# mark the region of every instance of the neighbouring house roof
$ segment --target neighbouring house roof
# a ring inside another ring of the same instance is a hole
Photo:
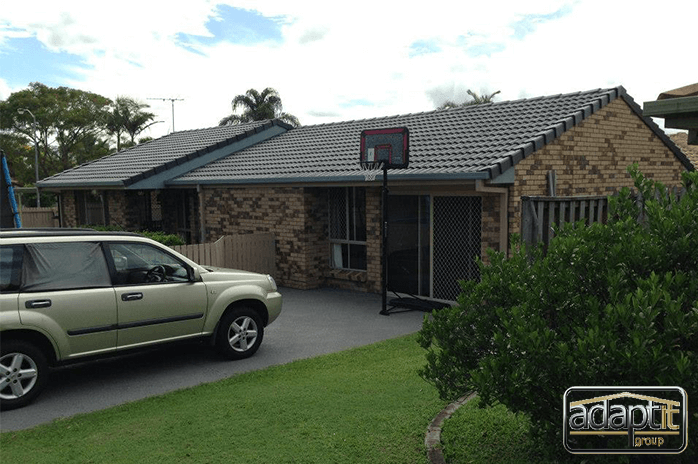
[[[698,144],[698,83],[696,83],[676,89],[664,92],[659,95],[656,101],[644,102],[644,108],[643,115],[653,117],[663,118],[665,127],[675,129],[685,129],[689,131],[689,144]]]
[[[686,86],[671,90],[663,92],[658,96],[657,100],[661,100],[675,98],[689,97],[694,96],[698,96],[698,83],[694,83]]]
[[[291,183],[364,181],[358,162],[361,130],[394,127],[408,127],[410,137],[410,168],[391,171],[390,176],[405,179],[435,180],[444,179],[494,179],[616,99],[621,97],[690,170],[691,163],[650,118],[643,118],[641,109],[621,86],[612,88],[432,111],[428,112],[292,128],[277,121],[178,132],[61,173],[40,182],[38,186],[51,188],[115,186],[131,189],[161,188],[167,186],[210,184]],[[252,133],[263,133],[264,137],[252,137]]]
[[[688,134],[685,132],[681,132],[670,135],[670,139],[681,149],[691,162],[694,167],[698,168],[698,145],[688,145]]]
[[[168,179],[176,175],[176,171],[187,172],[252,144],[257,143],[291,128],[291,126],[279,121],[260,121],[242,125],[221,126],[203,129],[175,132],[165,136],[121,151],[62,172],[40,181],[38,185],[43,188],[88,187],[127,187],[158,188],[147,184],[154,184],[154,178],[161,177]]]

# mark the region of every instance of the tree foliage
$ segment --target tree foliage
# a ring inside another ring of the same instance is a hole
[[[444,109],[475,105],[487,103],[491,103],[496,95],[500,93],[500,91],[497,91],[491,94],[479,95],[475,92],[473,92],[468,88],[467,92],[472,98],[472,100],[468,100],[461,103],[456,103],[450,100],[447,101],[436,109]]]
[[[98,94],[65,87],[52,88],[40,83],[31,83],[28,88],[14,93],[0,104],[0,148],[5,150],[13,177],[23,184],[34,184],[34,140],[39,146],[39,177],[43,178],[106,155],[112,150],[108,134],[115,137],[117,151],[124,147],[136,144],[136,137],[153,124],[154,114],[146,111],[148,105],[127,97],[118,97],[114,102]],[[34,131],[34,120],[29,112],[36,118],[36,131]],[[20,114],[19,109],[30,110]]]
[[[34,162],[35,154],[32,144],[25,136],[13,133],[9,132],[0,132],[0,149],[4,150],[7,156],[7,160],[8,166],[12,175],[12,179],[16,181],[21,185],[33,184],[35,180]]]
[[[117,151],[120,151],[122,147],[122,134],[128,134],[130,138],[130,142],[128,145],[132,146],[136,144],[135,137],[154,124],[155,113],[144,111],[149,105],[137,101],[129,97],[119,96],[111,106],[107,115],[105,126],[108,133],[115,137],[117,145]]]
[[[490,265],[481,265],[481,281],[464,283],[457,307],[435,313],[432,319],[426,319],[418,341],[427,351],[427,363],[420,374],[436,386],[443,398],[453,398],[475,389],[487,405],[499,401],[512,411],[528,413],[536,429],[544,432],[557,451],[561,449],[562,396],[568,387],[586,385],[682,386],[691,398],[698,394],[698,193],[698,172],[683,173],[683,182],[687,192],[680,200],[664,193],[664,186],[643,177],[635,166],[629,169],[638,190],[646,200],[642,208],[642,220],[638,220],[638,208],[627,187],[609,201],[612,213],[607,224],[576,225],[558,230],[545,255],[540,247],[531,251],[514,239],[512,256],[508,259],[501,253],[489,250]],[[695,459],[696,431],[689,428],[689,446],[684,459]],[[696,401],[689,403],[689,421],[698,419]]]
[[[273,119],[279,119],[295,127],[301,126],[299,120],[293,115],[283,112],[283,108],[280,96],[277,91],[269,87],[260,92],[254,89],[250,89],[244,94],[235,96],[232,102],[232,114],[220,120],[219,124],[221,126]],[[241,114],[234,113],[239,108],[243,110]]]
[[[52,88],[40,83],[31,83],[27,89],[11,94],[8,99],[0,102],[0,128],[10,131],[17,135],[25,137],[30,146],[37,140],[39,148],[39,173],[42,178],[70,168],[76,165],[108,154],[108,142],[101,136],[110,100],[98,94],[65,87]],[[34,132],[34,121],[30,113],[19,114],[19,108],[29,109],[36,119],[36,132]],[[18,154],[5,149],[8,156],[16,164]]]

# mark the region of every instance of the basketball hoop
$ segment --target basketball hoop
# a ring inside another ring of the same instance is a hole
[[[382,171],[384,163],[383,161],[361,161],[359,165],[365,178],[365,182],[374,181],[378,173]]]
[[[388,242],[388,169],[404,169],[409,167],[409,131],[407,127],[392,128],[368,129],[361,131],[359,159],[360,166],[366,181],[374,181],[379,172],[383,171],[382,182],[383,186],[381,197],[382,221],[381,228],[382,270],[381,274],[382,300],[382,306],[381,315],[390,315],[387,305]]]

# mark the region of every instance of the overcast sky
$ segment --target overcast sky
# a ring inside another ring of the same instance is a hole
[[[0,7],[0,100],[36,81],[52,87],[68,86],[114,98],[126,95],[150,104],[159,121],[148,134],[157,137],[173,131],[171,102],[150,98],[183,99],[174,103],[175,130],[211,127],[231,112],[230,99],[250,88],[274,87],[282,98],[284,110],[298,117],[303,125],[430,111],[447,99],[464,101],[468,88],[481,94],[501,90],[495,101],[509,100],[623,85],[638,104],[655,99],[660,92],[698,82],[697,40],[698,0],[627,1],[609,0],[510,0],[397,2],[389,1],[190,0],[183,2],[142,0],[110,2],[58,0],[5,0]]]

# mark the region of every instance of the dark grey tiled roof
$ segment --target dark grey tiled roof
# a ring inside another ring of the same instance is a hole
[[[203,129],[176,132],[59,173],[41,181],[41,186],[56,187],[79,184],[92,185],[111,185],[126,186],[221,147],[245,138],[278,122],[260,121],[243,125],[222,126]]]
[[[417,175],[421,178],[493,178],[554,139],[618,97],[623,97],[635,105],[622,87],[471,106],[414,114],[300,127],[180,176],[169,184],[319,181],[363,179],[358,167],[361,130],[392,127],[408,127],[410,136],[410,168],[391,171],[390,176],[408,178]]]
[[[693,169],[687,158],[650,118],[643,118],[642,111],[621,86],[613,88],[464,107],[421,113],[292,128],[278,120],[178,132],[58,174],[40,182],[39,187],[57,188],[107,186],[141,188],[160,188],[165,185],[225,184],[292,182],[338,182],[364,180],[358,165],[361,130],[377,128],[408,127],[410,136],[410,168],[391,171],[390,177],[428,179],[492,179],[553,140],[617,98],[623,98],[633,110],[664,142],[689,169]],[[250,137],[259,132],[261,137]],[[230,145],[228,150],[217,150]]]

